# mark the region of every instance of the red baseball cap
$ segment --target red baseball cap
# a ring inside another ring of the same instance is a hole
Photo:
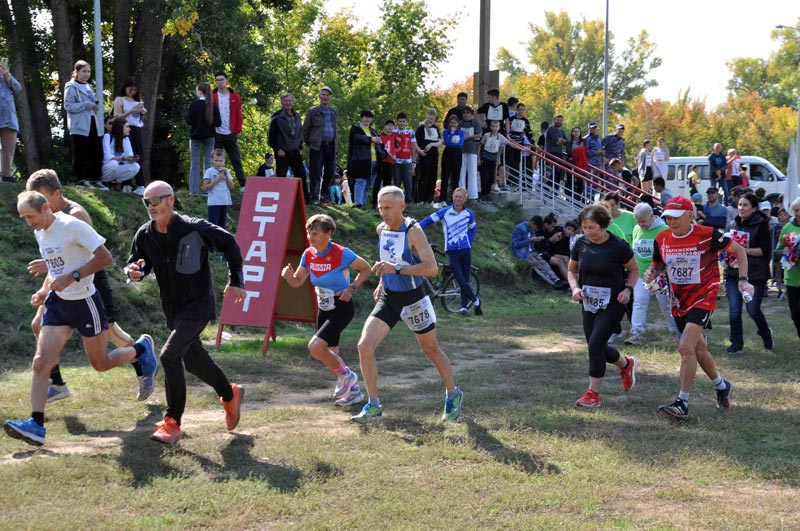
[[[669,201],[665,207],[663,214],[665,216],[674,217],[678,217],[687,212],[694,212],[694,206],[692,202],[688,197],[681,196],[677,196],[669,200]]]

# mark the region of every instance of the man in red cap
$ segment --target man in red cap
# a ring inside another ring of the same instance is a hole
[[[722,233],[720,229],[694,224],[694,205],[688,197],[678,196],[667,202],[663,215],[670,229],[655,236],[653,262],[644,275],[644,283],[652,282],[665,267],[671,288],[672,314],[682,334],[679,345],[681,360],[680,374],[681,388],[677,398],[673,403],[660,406],[658,411],[681,420],[687,418],[689,395],[698,364],[714,384],[717,395],[717,408],[730,410],[732,383],[722,378],[708,349],[703,332],[703,328],[709,328],[711,315],[716,306],[720,277],[717,255],[723,251],[736,254],[740,267],[738,289],[743,293],[753,294],[753,286],[749,284],[747,274],[747,258],[744,248]]]

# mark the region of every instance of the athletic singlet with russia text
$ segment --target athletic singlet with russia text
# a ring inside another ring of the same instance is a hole
[[[301,257],[300,266],[306,268],[309,272],[309,278],[313,286],[328,289],[334,292],[338,292],[346,288],[349,284],[349,267],[355,260],[357,256],[352,250],[334,242],[330,242],[328,248],[318,255],[313,247],[306,249]]]
[[[389,230],[385,223],[380,235],[379,248],[380,260],[396,264],[409,265],[420,263],[419,259],[412,254],[408,241],[408,229],[416,222],[411,218],[407,217],[398,231]],[[381,277],[386,290],[397,292],[410,291],[421,285],[423,281],[423,277],[398,274],[386,274]]]
[[[689,233],[682,237],[675,237],[670,229],[655,235],[653,264],[658,267],[664,265],[670,284],[672,295],[672,315],[678,317],[685,316],[693,307],[709,311],[715,310],[720,280],[718,260],[718,252],[728,249],[732,240],[723,234],[720,230],[712,227],[697,225],[692,225]]]

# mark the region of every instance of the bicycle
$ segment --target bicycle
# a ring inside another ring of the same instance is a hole
[[[443,308],[447,311],[453,313],[458,313],[461,308],[461,289],[453,274],[452,270],[449,264],[442,263],[437,260],[438,272],[437,276],[429,278],[425,276],[424,281],[427,294],[433,299],[440,298]],[[479,268],[471,266],[469,280],[470,286],[476,297],[479,297],[480,285],[480,281],[476,274]],[[446,256],[435,244],[431,244],[434,253],[441,256]]]

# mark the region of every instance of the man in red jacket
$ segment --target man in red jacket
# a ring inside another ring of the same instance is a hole
[[[224,72],[217,72],[215,76],[216,87],[213,92],[214,103],[219,107],[222,125],[216,128],[215,149],[225,149],[229,160],[233,166],[237,179],[243,190],[245,186],[245,178],[238,143],[238,136],[241,132],[243,123],[241,100],[240,96],[228,87],[228,78]]]

